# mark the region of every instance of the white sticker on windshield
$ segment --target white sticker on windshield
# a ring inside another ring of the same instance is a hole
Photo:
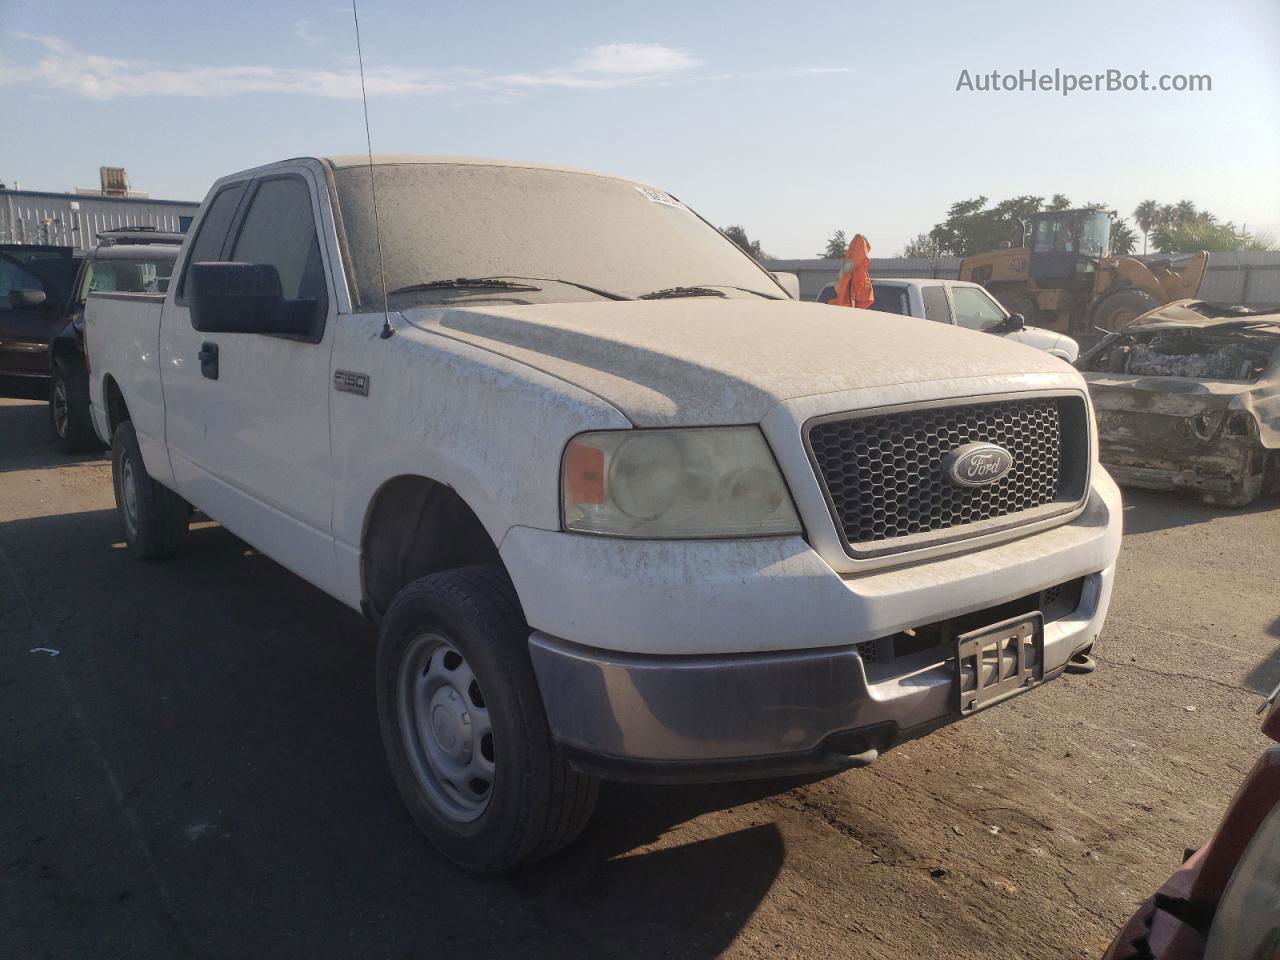
[[[636,185],[635,190],[652,202],[688,211],[688,208],[684,204],[665,194],[649,188]]]

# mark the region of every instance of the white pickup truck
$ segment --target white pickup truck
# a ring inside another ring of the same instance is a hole
[[[965,281],[929,278],[913,279],[882,278],[873,280],[874,303],[870,310],[915,317],[995,335],[1042,350],[1069,363],[1075,363],[1080,353],[1079,342],[1068,336],[1042,328],[1026,325],[1022,314],[1011,314],[981,285]],[[835,296],[835,283],[825,285],[816,300],[828,304]]]
[[[677,199],[647,185],[569,170],[461,159],[343,157],[286,161],[226,177],[213,186],[183,246],[167,294],[93,294],[87,308],[93,423],[111,449],[117,502],[129,549],[144,560],[175,553],[194,506],[294,572],[379,623],[377,705],[389,763],[413,818],[442,853],[475,872],[501,872],[568,844],[590,816],[599,777],[672,782],[849,769],[904,741],[1053,679],[1100,634],[1122,532],[1119,491],[1098,463],[1092,412],[1079,374],[1031,348],[871,311],[853,325],[842,311],[803,302]]]

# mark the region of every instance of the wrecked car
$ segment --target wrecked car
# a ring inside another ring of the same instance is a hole
[[[1077,363],[1088,384],[1096,412],[1101,460],[1120,484],[1162,490],[1189,489],[1200,493],[1207,504],[1245,506],[1280,485],[1280,312],[1260,313],[1237,307],[1221,307],[1197,300],[1180,300],[1152,310],[1089,349]]]

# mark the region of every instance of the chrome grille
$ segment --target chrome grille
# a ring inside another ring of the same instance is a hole
[[[939,539],[957,539],[970,525],[1006,519],[1005,526],[1068,509],[1083,496],[1088,462],[1087,414],[1081,397],[1044,397],[834,416],[809,422],[806,443],[836,522],[852,555],[871,555],[912,547]],[[997,444],[1009,451],[1014,462],[1009,474],[989,486],[972,488],[954,486],[944,478],[943,459],[947,451],[977,441]]]

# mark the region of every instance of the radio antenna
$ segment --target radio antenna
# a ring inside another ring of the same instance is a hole
[[[379,277],[381,286],[384,312],[384,323],[379,336],[383,339],[388,339],[395,332],[390,320],[387,289],[380,232],[380,224],[376,193],[376,182],[373,158],[366,89],[357,5],[356,0],[352,0],[352,9],[356,40],[364,120],[373,212],[375,224],[375,235],[379,265]]]

